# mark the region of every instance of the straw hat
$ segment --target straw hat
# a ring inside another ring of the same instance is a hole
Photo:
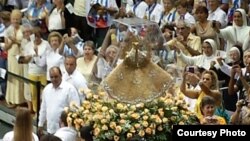
[[[172,85],[173,80],[170,74],[169,74],[157,65],[152,63],[148,52],[142,51],[133,47],[126,57],[124,61],[113,70],[104,80],[102,84],[104,88],[111,97],[116,99],[122,102],[133,104],[141,102],[148,102],[164,94],[167,89]]]

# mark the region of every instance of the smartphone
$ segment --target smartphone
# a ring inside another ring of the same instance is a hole
[[[194,73],[194,67],[192,66],[188,66],[187,69],[188,72],[193,73]]]

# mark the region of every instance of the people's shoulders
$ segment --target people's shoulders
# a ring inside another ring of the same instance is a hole
[[[12,141],[14,136],[14,132],[13,131],[9,131],[11,132],[8,132],[4,135],[3,140],[4,141]]]
[[[63,140],[75,140],[77,136],[77,132],[73,129],[70,127],[61,127],[63,128],[59,128],[54,135],[62,139]]]

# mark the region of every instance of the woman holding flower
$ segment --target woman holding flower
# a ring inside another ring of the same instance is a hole
[[[216,106],[220,106],[221,105],[222,97],[220,92],[219,91],[218,80],[217,76],[215,72],[211,70],[205,70],[202,74],[202,76],[199,83],[200,89],[200,90],[189,89],[187,88],[186,87],[187,82],[186,77],[189,73],[190,72],[184,72],[183,79],[183,81],[180,88],[182,93],[186,96],[193,99],[197,99],[194,111],[196,112],[197,116],[200,119],[202,117],[202,113],[200,107],[201,102],[203,97],[207,95],[207,96],[211,96],[215,100],[215,104]]]

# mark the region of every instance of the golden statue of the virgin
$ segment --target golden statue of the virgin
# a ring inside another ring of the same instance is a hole
[[[148,102],[164,94],[167,89],[172,85],[173,79],[170,74],[169,74],[157,65],[151,62],[151,48],[150,43],[145,40],[139,38],[135,36],[132,41],[130,45],[132,45],[131,50],[127,54],[123,62],[114,69],[104,80],[102,84],[104,88],[111,97],[119,101],[127,103],[134,104],[140,102]]]

